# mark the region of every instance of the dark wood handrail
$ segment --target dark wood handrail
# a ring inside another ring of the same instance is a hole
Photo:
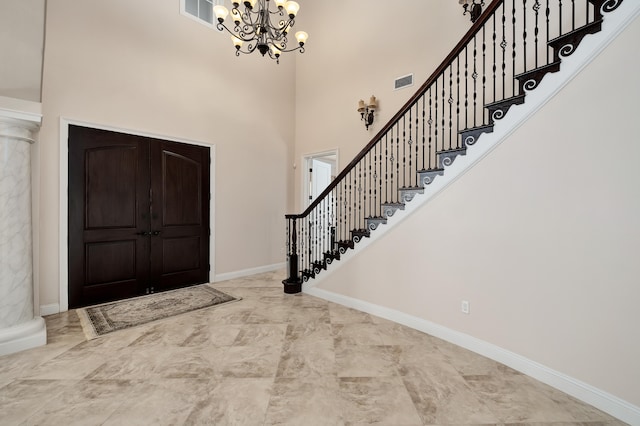
[[[462,52],[467,45],[476,35],[491,17],[499,6],[503,4],[504,0],[494,0],[487,8],[451,52],[425,82],[420,87],[416,92],[404,105],[354,158],[338,175],[324,191],[300,214],[288,214],[284,216],[288,219],[297,219],[302,218],[308,215],[371,150],[377,143],[398,121],[402,116],[406,114],[416,101],[425,94],[428,89]]]

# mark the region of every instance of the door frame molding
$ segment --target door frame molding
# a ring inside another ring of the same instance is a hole
[[[339,159],[339,148],[334,148],[323,151],[313,153],[303,154],[301,164],[303,165],[302,176],[301,207],[303,211],[309,204],[309,186],[310,176],[309,169],[311,161],[316,158],[329,156],[334,154],[336,158],[336,176],[341,171]]]
[[[59,138],[60,157],[59,162],[60,171],[59,190],[60,213],[59,223],[59,312],[68,311],[68,175],[68,141],[69,125],[74,125],[152,138],[193,145],[210,147],[210,189],[211,195],[209,203],[210,207],[209,225],[210,229],[209,244],[209,262],[211,266],[209,273],[209,281],[212,282],[215,277],[215,223],[215,172],[216,148],[215,144],[175,137],[155,134],[138,130],[127,129],[118,127],[60,117]]]

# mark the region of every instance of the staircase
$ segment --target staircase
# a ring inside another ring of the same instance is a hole
[[[439,191],[438,180],[450,182],[473,163],[468,161],[463,167],[453,167],[454,161],[476,149],[474,157],[478,159],[518,125],[500,126],[514,116],[513,124],[523,120],[543,103],[535,93],[546,75],[560,72],[575,73],[580,69],[567,63],[586,36],[601,32],[604,19],[611,19],[623,0],[494,0],[444,61],[402,108],[303,213],[286,215],[287,229],[288,276],[283,282],[285,294],[301,292],[302,283],[315,278],[335,262],[341,260],[363,240],[377,233],[402,211],[407,210],[418,196]]]

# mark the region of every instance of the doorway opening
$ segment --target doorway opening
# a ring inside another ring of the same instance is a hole
[[[303,197],[302,204],[303,208],[308,207],[326,188],[335,178],[337,174],[338,162],[338,149],[331,150],[304,156],[303,185]]]

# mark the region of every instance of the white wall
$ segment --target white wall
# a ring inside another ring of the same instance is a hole
[[[640,288],[640,199],[638,190],[640,183],[640,147],[636,135],[637,97],[640,87],[635,70],[640,66],[640,57],[634,54],[640,34],[638,19],[571,83],[498,148],[436,198],[319,284],[320,288],[407,313],[504,348],[609,393],[640,407],[640,340],[638,336]],[[471,301],[471,315],[464,315],[459,311],[462,299]]]
[[[45,0],[1,0],[0,5],[0,96],[21,99],[36,102],[40,102],[41,77],[44,35]]]
[[[38,169],[36,210],[40,213],[37,227],[41,305],[59,303],[59,245],[67,236],[59,234],[61,188],[58,182],[60,174],[60,147],[67,143],[59,137],[61,117],[68,119],[172,138],[179,138],[215,145],[216,161],[212,169],[215,173],[215,274],[227,273],[284,262],[284,213],[291,196],[290,191],[293,138],[295,60],[286,54],[279,65],[256,54],[236,58],[229,37],[180,15],[178,0],[82,0],[56,0],[48,2],[43,89],[43,123],[35,157]]]

